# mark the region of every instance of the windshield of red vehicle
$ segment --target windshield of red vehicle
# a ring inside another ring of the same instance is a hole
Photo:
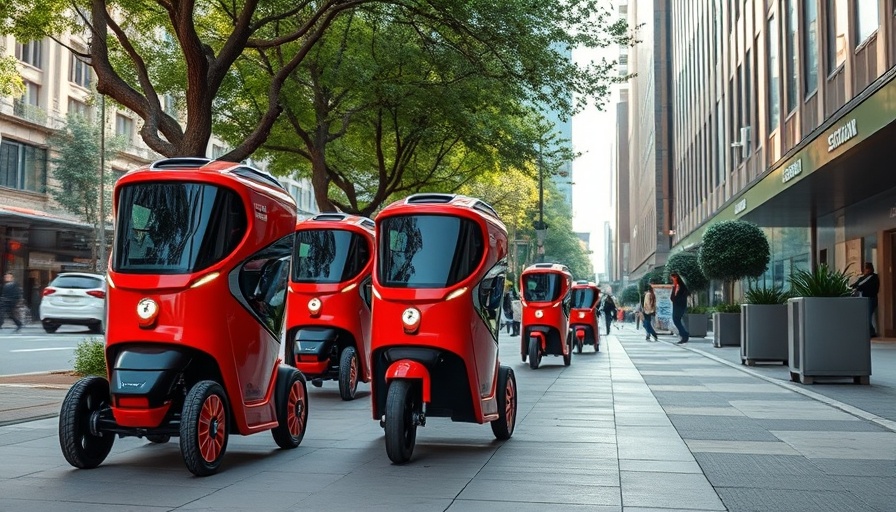
[[[151,183],[127,185],[122,188],[119,195],[112,268],[119,272],[173,274],[193,273],[221,260],[235,249],[247,230],[247,219],[242,202],[236,193],[228,189],[206,184],[178,182],[174,183]]]
[[[414,288],[443,288],[451,286],[470,276],[479,265],[484,253],[483,239],[480,227],[471,220],[451,216],[437,215],[392,216],[383,221],[380,232],[377,268],[379,282],[384,286]]]
[[[560,294],[560,275],[555,273],[548,273],[542,272],[538,273],[527,274],[523,276],[523,286],[524,300],[532,302],[542,302],[553,301],[559,298]]]
[[[371,258],[371,252],[367,242],[362,235],[345,230],[320,229],[318,230],[301,230],[297,232],[294,249],[292,281],[296,282],[313,283],[333,283],[344,282],[357,276]]]
[[[572,289],[572,308],[589,308],[593,307],[597,299],[597,294],[595,290],[588,288]]]

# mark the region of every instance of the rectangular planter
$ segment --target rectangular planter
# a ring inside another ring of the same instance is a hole
[[[702,313],[688,313],[683,318],[683,322],[689,333],[690,337],[699,338],[703,338],[707,336],[708,314]]]
[[[741,362],[751,366],[758,361],[764,362],[775,361],[788,364],[788,314],[787,304],[742,304],[741,309]]]
[[[870,327],[868,319],[869,299],[861,297],[796,297],[788,300],[788,357],[791,380],[810,385],[816,377],[851,377],[855,383],[868,384],[871,373],[870,336]]]
[[[716,347],[731,346],[740,346],[741,340],[740,313],[721,313],[717,312],[713,314],[713,323],[714,327],[713,334],[713,345]]]

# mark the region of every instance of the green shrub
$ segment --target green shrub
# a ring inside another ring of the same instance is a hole
[[[844,271],[835,271],[823,263],[811,271],[800,269],[794,270],[789,278],[792,296],[799,297],[844,297],[852,295],[849,283],[849,278]]]
[[[723,304],[719,304],[714,307],[714,312],[725,313],[740,313],[740,304],[736,303],[731,304],[725,303]]]
[[[701,247],[698,256],[699,265],[706,277],[729,283],[748,277],[758,277],[764,273],[770,260],[770,246],[765,233],[756,225],[745,221],[731,220],[710,225],[703,234]]]
[[[624,289],[621,298],[622,304],[627,305],[631,305],[633,306],[638,304],[641,302],[637,284],[631,284]]]
[[[711,314],[714,310],[713,308],[705,306],[696,306],[688,308],[688,314]]]
[[[749,304],[762,304],[766,305],[777,304],[782,304],[786,302],[790,294],[779,287],[767,287],[763,285],[762,287],[755,287],[751,285],[745,293],[745,301]]]
[[[74,353],[74,372],[81,376],[87,376],[92,375],[106,377],[107,373],[104,349],[104,342],[102,338],[84,338],[76,347]]]
[[[695,252],[684,251],[673,254],[669,257],[663,270],[664,282],[671,282],[670,274],[674,272],[678,273],[682,278],[689,289],[692,293],[704,290],[708,287],[709,281],[704,274],[698,262],[698,256]]]

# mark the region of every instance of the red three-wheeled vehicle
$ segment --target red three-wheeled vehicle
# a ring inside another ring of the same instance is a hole
[[[574,336],[577,353],[581,353],[584,345],[593,345],[595,352],[600,350],[600,339],[597,308],[600,301],[600,291],[595,283],[586,281],[578,281],[572,286],[571,327]]]
[[[447,194],[417,194],[387,206],[376,218],[377,253],[373,289],[373,335],[371,340],[372,392],[373,417],[385,428],[386,453],[395,464],[409,461],[415,446],[417,426],[424,426],[428,417],[448,417],[455,421],[481,423],[489,422],[497,439],[509,439],[513,433],[517,406],[516,382],[512,368],[499,364],[498,349],[499,313],[504,287],[507,251],[507,231],[493,209],[479,199]]]
[[[524,269],[520,277],[523,310],[522,321],[521,355],[524,362],[528,359],[531,369],[537,369],[544,355],[562,356],[564,365],[570,366],[572,357],[573,343],[570,328],[571,295],[572,277],[568,268],[564,265],[553,263],[538,263]]]
[[[358,381],[369,382],[370,377],[368,353],[371,325],[371,275],[373,267],[374,241],[374,222],[366,217],[336,213],[324,213],[297,224],[288,302],[286,360],[297,367],[317,387],[324,380],[337,380],[341,399],[350,401],[355,397]]]
[[[179,435],[182,457],[189,471],[201,477],[218,471],[231,433],[245,435],[271,430],[278,446],[293,449],[303,440],[307,418],[307,392],[303,375],[296,368],[280,364],[281,338],[296,217],[296,204],[277,180],[265,172],[240,164],[193,158],[171,158],[131,171],[118,180],[114,189],[115,232],[114,245],[107,276],[108,285],[105,353],[109,378],[85,377],[74,384],[63,401],[59,419],[59,441],[66,460],[76,468],[93,468],[105,461],[116,435],[144,437],[157,444]]]

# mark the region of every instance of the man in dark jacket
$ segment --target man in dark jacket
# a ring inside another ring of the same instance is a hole
[[[670,275],[672,282],[672,290],[670,298],[672,303],[672,320],[681,338],[676,344],[683,344],[688,342],[689,338],[689,333],[683,324],[682,319],[687,310],[687,300],[690,292],[678,273],[672,272]]]
[[[16,326],[15,332],[19,332],[22,327],[22,323],[18,318],[16,314],[16,308],[19,302],[22,298],[22,290],[15,281],[13,274],[8,271],[4,276],[4,283],[0,291],[0,328],[7,317],[11,317]]]
[[[601,310],[604,314],[606,329],[606,334],[609,335],[611,326],[617,314],[617,309],[614,301],[611,295],[608,293],[603,296],[604,298]]]
[[[879,276],[874,272],[874,268],[872,262],[865,262],[863,269],[863,274],[851,286],[856,292],[858,296],[869,298],[869,319],[871,327],[870,332],[872,337],[877,337],[876,329],[874,324],[873,317],[878,305],[878,295],[880,284]]]

